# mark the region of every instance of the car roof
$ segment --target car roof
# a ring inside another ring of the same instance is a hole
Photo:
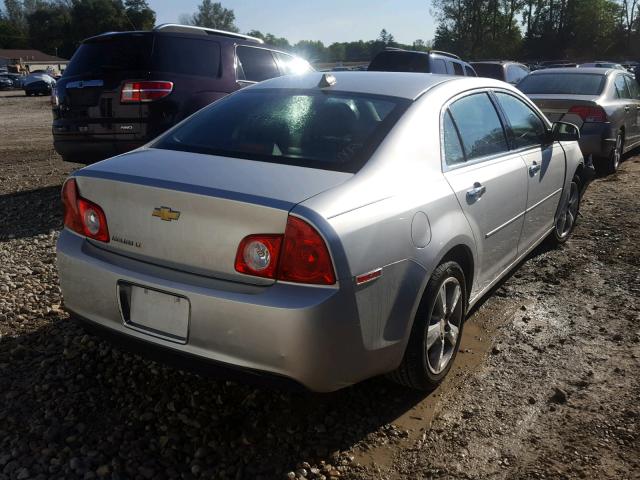
[[[466,82],[469,88],[494,87],[505,87],[504,82],[482,77],[444,75],[425,73],[391,72],[351,71],[349,72],[335,72],[330,74],[337,80],[333,86],[321,88],[318,84],[324,75],[330,75],[320,72],[315,72],[299,75],[291,75],[279,77],[264,81],[249,87],[251,89],[285,89],[320,90],[378,95],[415,100],[428,90],[440,84],[447,82]]]
[[[558,73],[585,74],[599,74],[606,75],[613,72],[618,72],[621,71],[613,68],[583,67],[581,68],[571,67],[565,67],[563,68],[553,68],[537,70],[531,72],[531,75],[536,75]]]

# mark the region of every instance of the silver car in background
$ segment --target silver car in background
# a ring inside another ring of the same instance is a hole
[[[518,88],[530,97],[551,121],[560,121],[572,123],[580,128],[580,146],[584,157],[592,156],[595,167],[603,173],[612,173],[617,170],[623,154],[640,144],[640,88],[633,75],[624,70],[607,68],[565,68],[534,71],[518,84]]]
[[[508,84],[490,79],[411,73],[344,72],[282,77],[246,88],[210,105],[143,148],[76,171],[64,185],[65,226],[57,245],[58,267],[66,310],[86,325],[120,343],[168,362],[225,369],[290,381],[316,391],[332,391],[385,372],[409,388],[432,389],[446,376],[458,350],[466,312],[543,239],[562,244],[571,235],[587,176],[573,124],[551,124],[525,96]]]

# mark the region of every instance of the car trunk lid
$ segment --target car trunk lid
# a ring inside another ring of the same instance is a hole
[[[584,122],[581,116],[576,113],[570,112],[571,107],[582,107],[599,108],[597,101],[598,97],[587,95],[574,95],[568,98],[567,95],[541,94],[528,94],[528,97],[538,106],[551,122],[561,121],[571,123],[581,128]]]
[[[284,234],[289,211],[294,205],[348,180],[353,174],[265,162],[155,149],[145,149],[82,169],[75,174],[81,196],[99,205],[105,211],[111,242],[99,245],[108,250],[155,264],[203,275],[258,284],[270,284],[274,281],[245,275],[235,271],[234,262],[239,242],[248,235],[262,233]]]

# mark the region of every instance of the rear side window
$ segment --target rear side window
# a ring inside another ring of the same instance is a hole
[[[640,89],[636,80],[635,81],[632,77],[624,75],[626,76],[625,77],[630,94],[631,98],[636,100],[640,99]]]
[[[503,127],[493,104],[486,93],[479,93],[470,95],[452,103],[449,109],[460,134],[467,160],[509,151]]]
[[[522,67],[517,65],[509,65],[507,68],[506,77],[506,81],[513,84],[517,83],[521,80],[528,75],[529,71]]]
[[[449,111],[447,111],[444,116],[443,129],[443,136],[445,159],[446,164],[450,166],[462,163],[465,161],[463,148],[456,128]]]
[[[513,96],[505,93],[496,92],[496,96],[509,123],[513,134],[513,141],[515,149],[544,144],[546,135],[546,129],[544,124],[535,112],[527,105]]]
[[[626,99],[631,98],[631,96],[623,75],[617,75],[614,82],[616,93],[616,97]]]
[[[362,166],[411,102],[404,99],[349,93],[305,92],[274,89],[248,89],[222,99],[202,110],[188,121],[161,138],[154,144],[155,148],[219,155],[234,158],[289,164],[322,169],[355,172]]]
[[[459,63],[455,62],[453,63],[454,71],[455,75],[464,76],[464,73],[462,65]]]
[[[442,74],[446,74],[447,72],[446,66],[444,60],[440,59],[432,59],[431,62],[432,69],[432,73]]]
[[[65,72],[66,77],[78,75],[99,75],[115,71],[133,71],[148,70],[153,44],[153,36],[148,34],[138,35],[115,35],[82,44],[73,56]]]
[[[541,74],[533,74],[526,77],[518,84],[518,88],[526,94],[559,94],[582,95],[598,95],[602,92],[605,80],[605,76],[600,74],[559,73],[545,73]]]
[[[279,76],[280,74],[273,55],[271,51],[266,49],[242,46],[238,46],[236,50],[237,58],[238,62],[237,67],[237,79],[255,82],[258,82]]]
[[[152,64],[153,70],[187,75],[217,77],[220,71],[220,47],[218,43],[211,40],[192,38],[183,38],[174,36],[156,35]]]
[[[368,67],[369,71],[409,72],[429,73],[429,64],[427,54],[397,51],[385,51],[376,55]]]

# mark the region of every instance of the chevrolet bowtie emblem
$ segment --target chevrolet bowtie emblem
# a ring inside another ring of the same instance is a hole
[[[162,206],[164,207],[154,208],[152,216],[157,217],[164,221],[178,220],[180,216],[180,211],[173,211],[171,208]]]

